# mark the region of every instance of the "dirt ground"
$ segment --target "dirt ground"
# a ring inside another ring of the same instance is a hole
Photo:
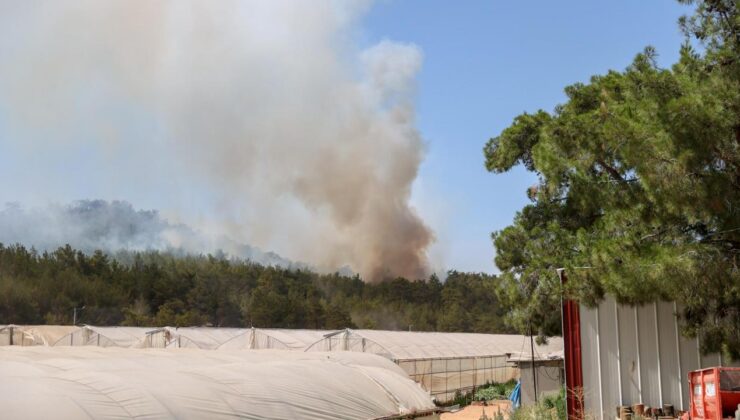
[[[441,420],[479,420],[484,410],[489,419],[493,419],[495,414],[500,410],[506,420],[509,418],[508,412],[510,407],[511,402],[508,400],[501,400],[499,401],[489,401],[487,406],[481,406],[473,405],[465,407],[463,410],[453,413],[443,413],[441,416]]]

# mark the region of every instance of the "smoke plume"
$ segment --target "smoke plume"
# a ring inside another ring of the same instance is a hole
[[[302,263],[291,261],[271,252],[265,252],[250,245],[239,243],[228,237],[207,235],[182,223],[170,223],[155,210],[137,210],[129,203],[120,201],[82,200],[67,205],[51,204],[42,208],[24,208],[15,203],[8,203],[0,211],[0,243],[7,245],[22,244],[40,251],[52,252],[68,244],[74,248],[90,254],[99,249],[122,258],[128,255],[119,251],[159,251],[175,255],[197,255],[207,253],[220,257],[247,260],[264,265],[295,269],[311,268]]]
[[[434,236],[409,204],[411,188],[423,156],[423,143],[414,124],[414,81],[423,57],[417,46],[387,41],[362,49],[357,46],[362,37],[357,24],[369,3],[325,0],[307,1],[90,0],[0,1],[0,135],[50,179],[79,183],[79,171],[89,170],[85,191],[113,197],[140,189],[149,197],[162,196],[169,214],[185,214],[184,209],[200,205],[211,227],[233,237],[328,270],[347,265],[370,281],[398,275],[416,279],[429,274],[426,251]],[[67,150],[82,150],[81,161],[61,169],[54,156],[65,156]]]

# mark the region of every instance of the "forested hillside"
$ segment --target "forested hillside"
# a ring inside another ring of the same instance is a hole
[[[510,332],[503,323],[506,310],[497,302],[495,277],[483,274],[450,272],[445,283],[433,276],[426,281],[411,281],[401,278],[375,284],[365,283],[358,277],[349,277],[336,274],[322,275],[306,270],[290,270],[208,256],[178,257],[155,252],[119,254],[115,258],[101,252],[89,255],[67,246],[50,253],[39,253],[21,246],[0,246],[0,323],[34,324],[39,323],[68,324],[72,322],[73,307],[86,307],[79,314],[78,322],[99,325],[179,326],[206,325],[229,327],[270,327],[332,329],[345,327],[480,332]]]

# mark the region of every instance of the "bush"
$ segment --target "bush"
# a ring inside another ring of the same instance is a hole
[[[452,401],[437,405],[445,406],[458,405],[461,407],[467,406],[474,401],[486,401],[500,399],[507,399],[516,385],[516,380],[510,380],[510,381],[503,383],[490,382],[476,389],[476,392],[472,392],[463,393],[457,390]]]
[[[510,395],[516,385],[516,380],[511,380],[504,383],[493,383],[487,384],[477,390],[474,396],[474,400],[479,401],[485,401],[499,399],[507,399]]]
[[[511,414],[510,420],[567,420],[567,415],[565,405],[565,388],[561,388],[561,391],[556,395],[547,396],[538,402],[538,404],[519,408]]]

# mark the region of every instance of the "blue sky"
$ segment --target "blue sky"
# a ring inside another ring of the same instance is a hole
[[[610,2],[589,0],[547,1],[502,1],[382,0],[377,2],[364,21],[364,41],[371,44],[385,38],[418,44],[424,52],[424,63],[418,79],[418,126],[428,145],[428,153],[417,180],[414,200],[419,210],[438,232],[440,252],[447,267],[461,270],[495,272],[490,232],[509,225],[517,210],[527,203],[525,189],[536,181],[535,176],[519,169],[500,175],[489,174],[483,167],[482,148],[486,141],[508,126],[515,116],[525,111],[550,110],[565,99],[563,88],[575,82],[586,82],[591,75],[624,69],[647,44],[657,48],[659,65],[668,66],[677,60],[679,46],[683,39],[676,22],[679,16],[692,11],[673,0],[623,0]]]
[[[429,253],[434,267],[467,271],[496,272],[490,233],[510,224],[516,212],[527,203],[525,190],[537,180],[519,167],[506,174],[496,175],[484,171],[482,149],[487,140],[509,125],[516,115],[541,109],[550,110],[565,99],[562,88],[572,83],[588,81],[590,76],[624,68],[648,44],[657,48],[659,65],[668,66],[676,60],[682,37],[676,23],[679,16],[692,11],[673,0],[623,0],[603,3],[591,0],[537,1],[464,0],[455,2],[436,0],[376,0],[362,20],[356,33],[359,51],[387,39],[403,43],[413,43],[423,51],[424,61],[417,79],[417,125],[427,145],[427,153],[414,186],[413,204],[436,233],[437,241]],[[75,199],[94,198],[130,200],[136,208],[167,210],[177,209],[188,224],[217,204],[208,184],[179,186],[175,177],[150,176],[168,172],[167,161],[150,157],[167,155],[167,150],[151,149],[151,139],[158,136],[156,125],[141,109],[121,107],[106,108],[98,105],[106,101],[90,101],[95,106],[78,113],[83,120],[115,115],[125,129],[118,134],[130,140],[123,144],[141,152],[99,146],[89,142],[65,142],[41,148],[25,147],[24,138],[0,134],[0,203],[14,200],[24,205],[36,205],[45,201],[63,202]],[[85,131],[86,121],[66,121],[90,139],[101,133]],[[12,125],[3,120],[8,111],[0,108],[0,129]],[[0,46],[18,46],[12,40]]]

